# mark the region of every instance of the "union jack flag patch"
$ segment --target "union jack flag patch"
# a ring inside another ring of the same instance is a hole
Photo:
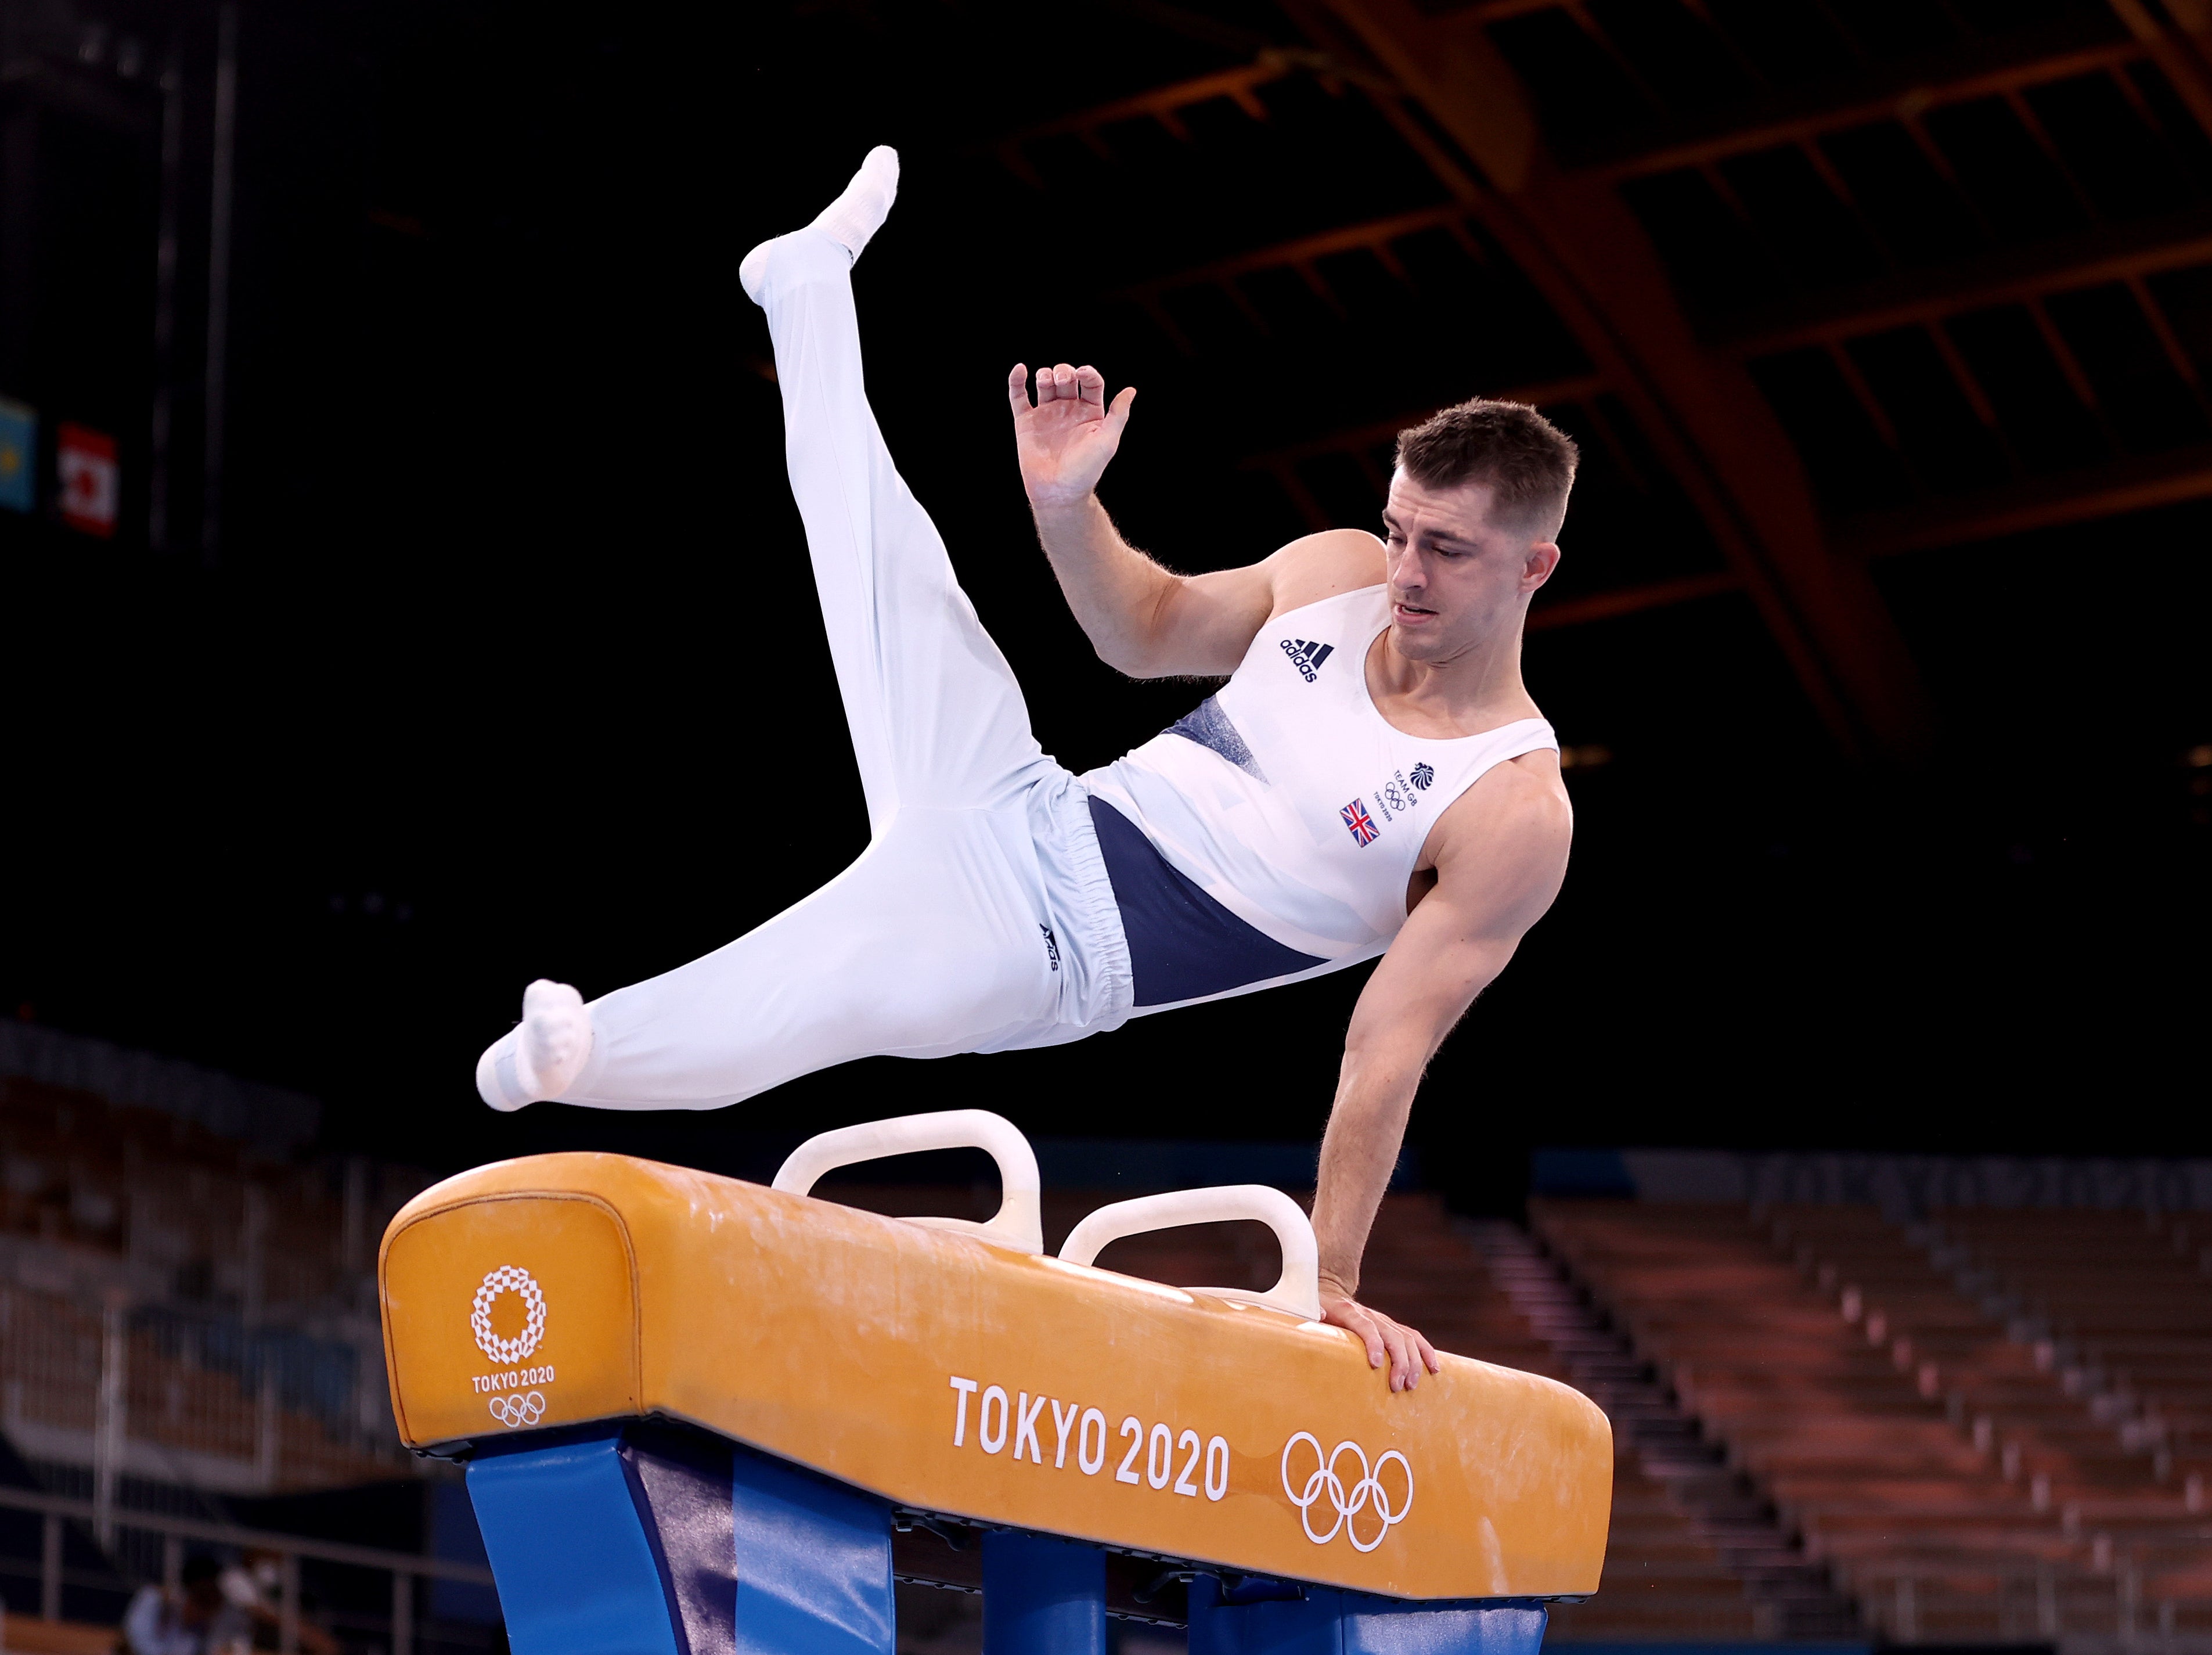
[[[1341,819],[1358,845],[1364,847],[1371,843],[1379,836],[1379,830],[1371,819],[1362,799],[1356,799],[1340,811]]]

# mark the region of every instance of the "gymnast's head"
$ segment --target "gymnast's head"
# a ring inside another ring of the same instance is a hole
[[[1558,543],[1579,456],[1574,441],[1530,406],[1478,398],[1443,410],[1398,437],[1395,465],[1383,514],[1395,642],[1413,659],[1451,660],[1505,628],[1517,629],[1532,596],[1550,577],[1560,557]]]

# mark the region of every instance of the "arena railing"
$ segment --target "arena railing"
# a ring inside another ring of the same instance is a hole
[[[380,1360],[371,1368],[350,1347],[283,1330],[111,1301],[97,1307],[19,1287],[0,1285],[0,1427],[28,1459],[87,1465],[106,1501],[120,1477],[136,1474],[223,1494],[276,1492],[278,1488],[337,1486],[401,1474],[405,1463],[391,1418]]]
[[[391,1577],[391,1615],[386,1627],[391,1655],[414,1655],[417,1628],[416,1584],[428,1579],[491,1587],[495,1579],[488,1567],[226,1524],[118,1508],[108,1515],[114,1530],[152,1535],[161,1541],[161,1584],[173,1591],[179,1585],[187,1543],[268,1553],[279,1560],[278,1645],[280,1655],[298,1655],[301,1611],[300,1564],[306,1560],[386,1573]],[[0,1488],[0,1509],[37,1513],[43,1520],[39,1575],[41,1618],[59,1620],[64,1585],[112,1588],[113,1579],[66,1578],[62,1565],[64,1525],[71,1523],[90,1529],[95,1516],[93,1502]]]
[[[2212,1651],[2212,1598],[2154,1596],[2146,1591],[2147,1571],[2133,1560],[2121,1559],[2109,1573],[2051,1563],[1945,1565],[1870,1564],[1849,1570],[1848,1589],[1857,1597],[1864,1620],[1890,1644],[2047,1643],[2070,1655],[2206,1655]]]

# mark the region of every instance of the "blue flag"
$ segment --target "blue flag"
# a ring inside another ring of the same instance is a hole
[[[0,508],[22,513],[33,512],[36,508],[37,415],[31,408],[0,398]]]

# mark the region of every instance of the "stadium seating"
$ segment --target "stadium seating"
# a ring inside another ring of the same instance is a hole
[[[2211,1372],[2212,1296],[2185,1231],[2135,1213],[1958,1211],[1908,1226],[1864,1206],[1746,1208],[1687,1203],[1542,1201],[1534,1211],[1535,1228],[1671,1381],[1676,1393],[1858,1597],[1869,1622],[1899,1640],[2158,1637],[2212,1631],[2212,1528],[2187,1468],[2197,1382]]]
[[[118,1646],[117,1628],[65,1621],[52,1621],[27,1616],[11,1616],[5,1622],[3,1647],[8,1655],[115,1655]]]
[[[408,1462],[392,1439],[369,1269],[378,1226],[425,1178],[364,1166],[349,1190],[331,1188],[328,1171],[262,1162],[246,1147],[165,1112],[113,1107],[93,1095],[10,1076],[0,1080],[0,1427],[29,1459],[83,1468],[94,1463],[102,1364],[118,1353],[125,1361],[123,1472],[228,1493],[333,1487],[406,1473]]]

